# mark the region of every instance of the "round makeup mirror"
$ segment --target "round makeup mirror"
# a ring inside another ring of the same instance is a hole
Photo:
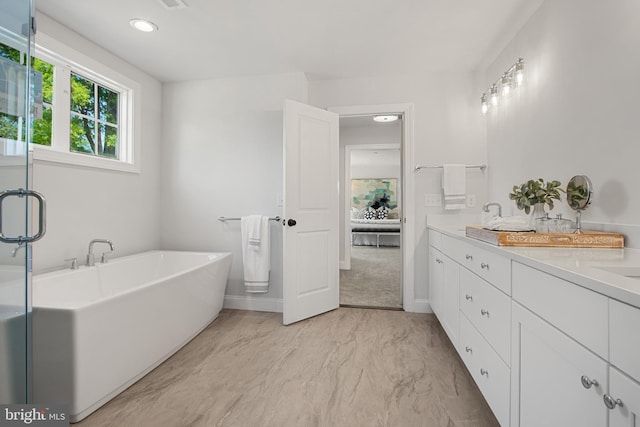
[[[566,192],[568,205],[574,210],[576,211],[576,233],[581,233],[581,212],[586,209],[590,203],[592,194],[592,185],[590,179],[584,175],[577,175],[570,179],[567,185]]]

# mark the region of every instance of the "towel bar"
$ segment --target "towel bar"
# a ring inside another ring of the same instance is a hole
[[[417,165],[414,170],[416,171],[427,168],[430,169],[443,169],[443,166],[431,165],[423,165],[425,166]],[[487,165],[482,164],[480,165],[468,165],[464,166],[468,169],[473,168],[478,168],[482,171],[484,171],[487,167]]]
[[[239,217],[228,217],[220,216],[222,217],[218,217],[217,219],[222,222],[228,221],[232,221],[241,220],[241,218]],[[280,221],[281,219],[280,215],[275,217],[270,217],[269,220],[272,221]]]

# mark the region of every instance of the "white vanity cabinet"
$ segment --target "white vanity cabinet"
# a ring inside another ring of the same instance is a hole
[[[512,352],[511,427],[564,427],[569,426],[592,427],[602,427],[607,425],[607,409],[603,403],[603,397],[607,388],[607,363],[591,352],[519,304],[513,302]]]
[[[507,293],[510,289],[510,261],[506,258],[458,239],[430,230],[430,289],[431,303],[433,310],[461,356],[465,364],[501,425],[505,426],[509,425],[509,399],[510,371],[509,367],[511,311],[510,298]]]
[[[615,367],[610,367],[609,378],[609,392],[605,397],[604,401],[610,410],[609,413],[609,427],[640,427],[640,384],[619,371]]]
[[[619,294],[615,278],[603,287],[591,284],[580,274],[570,275],[561,263],[560,269],[542,257],[537,259],[526,255],[478,244],[456,234],[429,229],[431,302],[433,309],[502,427],[640,427],[640,308],[617,300]],[[555,255],[576,257],[576,262],[580,261],[580,253],[564,252],[560,248]],[[585,252],[587,263],[593,254]]]
[[[429,262],[430,288],[430,298],[431,306],[452,343],[457,347],[458,343],[459,327],[458,303],[459,297],[459,265],[439,250],[440,233],[432,232],[430,234]]]
[[[611,299],[609,303],[610,360],[611,366],[609,372],[609,389],[604,401],[609,409],[609,427],[640,427],[640,334],[637,330],[640,326],[640,309],[631,306]]]
[[[512,282],[513,296],[512,352],[511,427],[580,425],[578,426],[640,427],[640,384],[634,376],[640,375],[640,338],[637,329],[640,324],[640,309],[633,307],[528,266],[514,262]]]
[[[509,426],[509,387],[510,371],[509,367],[497,354],[485,339],[464,315],[460,315],[460,342],[458,350],[461,357],[470,373],[501,426]]]
[[[447,236],[442,236],[442,251],[456,261],[461,265],[488,282],[509,296],[511,292],[510,262],[509,258],[497,254],[471,244],[465,241]]]

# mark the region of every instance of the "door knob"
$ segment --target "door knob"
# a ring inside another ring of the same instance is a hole
[[[287,225],[291,227],[295,226],[297,224],[296,220],[292,219],[288,219],[287,221]]]

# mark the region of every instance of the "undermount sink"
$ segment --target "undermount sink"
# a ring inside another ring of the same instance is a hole
[[[640,280],[640,266],[599,266],[595,268],[615,274],[635,279]]]

